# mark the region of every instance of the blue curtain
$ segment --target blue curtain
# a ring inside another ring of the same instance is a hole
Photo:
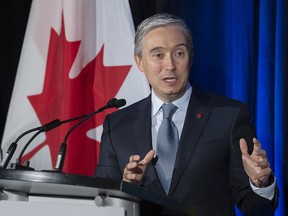
[[[282,216],[287,214],[288,199],[287,180],[287,149],[288,119],[287,92],[288,80],[287,59],[288,41],[287,32],[288,27],[287,18],[287,0],[183,0],[177,2],[177,11],[173,12],[185,19],[192,31],[195,50],[195,56],[191,71],[191,80],[203,89],[219,93],[248,103],[251,113],[252,120],[257,130],[258,137],[267,153],[272,169],[275,174],[280,190],[279,206],[275,215]],[[236,215],[242,215],[238,211]]]

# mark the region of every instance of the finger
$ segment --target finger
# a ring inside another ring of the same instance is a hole
[[[129,159],[129,162],[133,162],[134,161],[138,162],[140,160],[140,156],[138,155],[131,155]]]
[[[269,177],[269,175],[265,175],[261,177],[258,179],[258,180],[262,182],[266,181]]]
[[[246,140],[243,138],[241,138],[239,142],[240,143],[240,147],[242,154],[247,155],[248,155],[248,149]]]
[[[134,161],[131,162],[130,162],[126,165],[126,169],[130,171],[131,170],[135,169],[138,165],[138,162]]]
[[[140,161],[139,164],[144,165],[148,164],[154,157],[155,153],[155,151],[154,150],[150,150],[146,155],[143,160]]]
[[[257,160],[267,160],[266,152],[265,150],[261,148],[261,143],[255,138],[253,138],[253,144],[254,142],[252,155],[256,156]]]
[[[266,176],[266,175],[270,175],[272,172],[271,168],[269,167],[267,167],[267,168],[259,170],[257,171],[259,172],[255,173],[254,174],[252,177],[252,179],[256,179],[258,180]]]
[[[252,154],[256,156],[257,156],[258,159],[264,159],[262,160],[267,159],[266,152],[265,150],[261,149],[256,149],[258,150],[254,150]]]
[[[263,161],[258,161],[257,164],[257,166],[261,168],[261,169],[265,169],[265,168],[269,167],[269,162],[266,160],[261,160]]]
[[[137,175],[133,173],[124,173],[123,178],[124,181],[129,182],[137,182]]]
[[[259,141],[257,140],[259,139],[253,138],[253,144],[254,142],[253,151],[258,151],[256,150],[261,149],[261,145]]]
[[[123,179],[127,179],[132,180],[139,177],[136,176],[139,176],[143,174],[143,170],[141,168],[137,167],[136,167],[132,169],[128,169],[128,165],[127,165],[124,170]]]
[[[255,185],[260,186],[264,186],[262,185],[267,184],[269,176],[271,175],[272,171],[270,168],[267,168],[263,170],[252,178],[251,179]]]
[[[266,151],[263,149],[257,149],[257,146],[256,149],[253,150],[254,153],[258,155],[266,155]]]

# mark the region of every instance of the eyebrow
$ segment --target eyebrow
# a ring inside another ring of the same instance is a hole
[[[159,47],[155,47],[150,50],[149,53],[153,53],[155,51],[164,49],[164,47],[158,46]],[[183,46],[187,48],[188,50],[188,48],[187,44],[183,43],[179,43],[181,44],[178,44],[174,47],[178,48]]]

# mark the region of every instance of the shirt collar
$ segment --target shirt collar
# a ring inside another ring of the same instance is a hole
[[[192,87],[190,83],[188,82],[187,81],[186,90],[183,96],[176,100],[172,102],[172,103],[178,107],[181,111],[186,112],[188,107],[189,102],[192,92]],[[159,111],[164,102],[156,96],[156,95],[152,88],[151,98],[152,102],[152,117],[156,115]]]

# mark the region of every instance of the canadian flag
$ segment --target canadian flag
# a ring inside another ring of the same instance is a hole
[[[43,125],[55,119],[65,120],[90,113],[105,105],[112,98],[125,98],[128,105],[148,95],[150,90],[144,75],[138,71],[133,59],[133,42],[135,32],[128,0],[109,1],[105,0],[34,0],[32,4],[11,101],[2,142],[3,152],[6,152],[11,143],[22,133],[28,129]],[[102,129],[102,123],[106,114],[117,110],[114,108],[98,114],[75,129],[70,135],[67,141],[67,151],[63,169],[63,172],[83,175],[93,175],[97,163]],[[39,134],[27,147],[21,161],[30,161],[30,166],[37,170],[49,170],[55,167],[59,148],[70,128],[78,122],[70,122],[44,133]],[[12,158],[11,162],[15,162],[21,151],[32,136],[25,135],[19,142],[15,153]]]

